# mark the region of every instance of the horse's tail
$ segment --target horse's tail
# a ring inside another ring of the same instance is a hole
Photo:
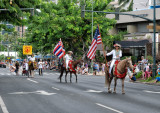
[[[109,82],[109,71],[107,67],[105,67],[105,85],[108,86]]]

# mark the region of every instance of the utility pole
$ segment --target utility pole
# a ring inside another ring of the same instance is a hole
[[[92,1],[92,35],[91,33],[92,37],[92,41],[93,39],[93,0]],[[91,73],[93,73],[93,58],[91,61]]]
[[[153,14],[153,26],[154,34],[153,39],[154,37],[152,45],[153,47],[153,67],[152,71],[153,69],[153,74],[152,78],[154,79],[154,76],[156,76],[156,67],[157,69],[156,64],[156,40],[155,42],[156,34],[156,9],[155,4],[156,6],[156,0],[154,0]]]

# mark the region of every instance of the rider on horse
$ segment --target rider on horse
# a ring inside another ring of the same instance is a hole
[[[67,71],[69,66],[68,65],[70,60],[72,60],[72,56],[73,52],[72,51],[68,51],[68,54],[65,55],[64,58],[66,65],[66,69]]]
[[[109,74],[111,74],[111,72],[116,60],[120,60],[120,57],[122,57],[122,52],[120,48],[121,48],[121,45],[116,43],[117,44],[114,44],[115,49],[114,49],[110,52],[106,54],[107,56],[112,55],[113,55],[112,57],[111,66],[110,64]]]

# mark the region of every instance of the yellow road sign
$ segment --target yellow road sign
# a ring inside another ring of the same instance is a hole
[[[32,55],[32,46],[26,45],[24,45],[23,48],[23,55]]]

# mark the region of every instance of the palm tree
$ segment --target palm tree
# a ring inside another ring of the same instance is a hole
[[[133,0],[118,0],[117,2],[113,2],[110,4],[114,3],[112,4],[115,5],[114,7],[116,11],[124,12],[125,11],[132,11],[133,10],[132,5],[133,7]],[[128,10],[124,9],[124,7],[125,6],[129,3],[130,3],[128,8],[126,9]]]

